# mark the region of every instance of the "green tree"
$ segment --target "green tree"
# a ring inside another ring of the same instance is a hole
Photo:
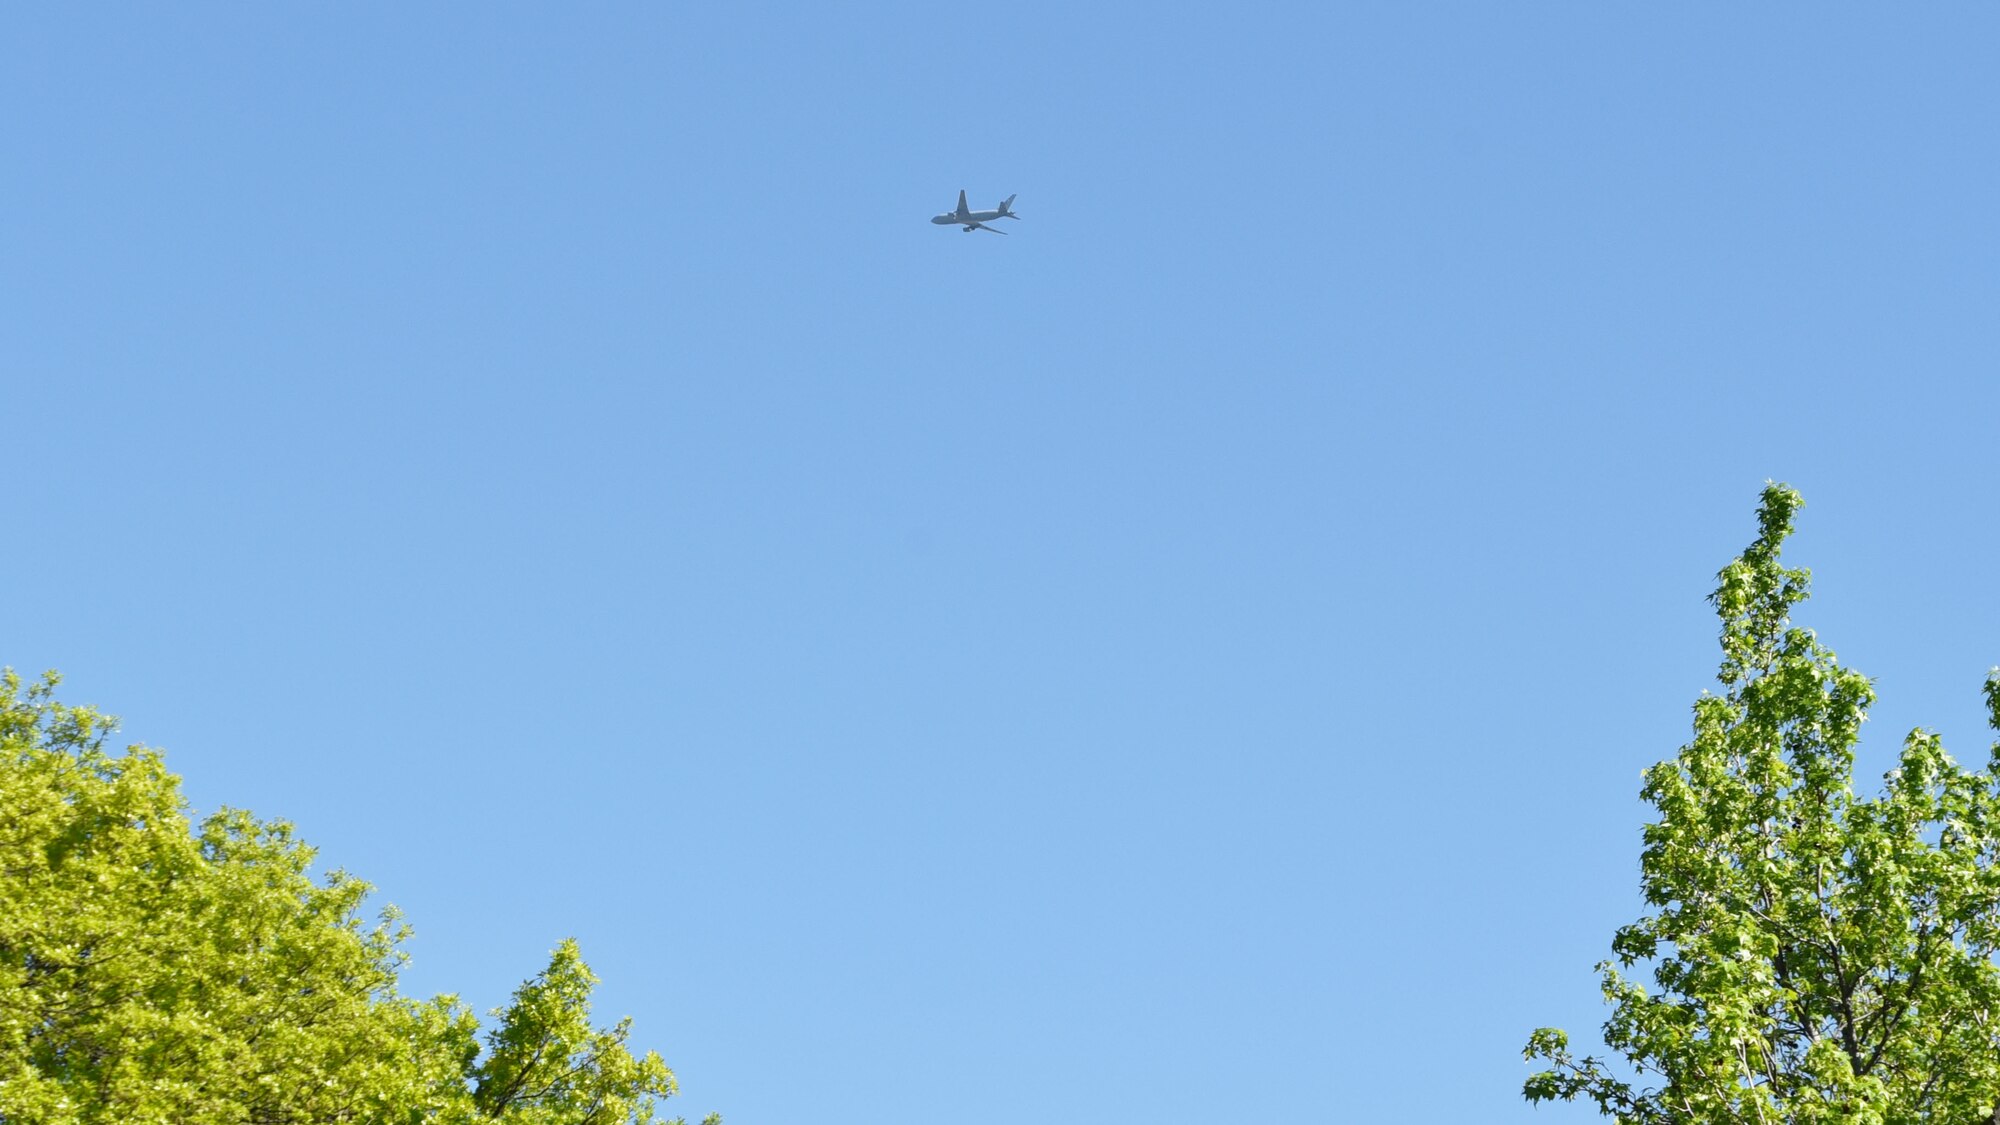
[[[1853,787],[1854,746],[1875,692],[1866,676],[1842,667],[1811,631],[1791,624],[1790,613],[1808,594],[1809,571],[1781,566],[1779,552],[1803,501],[1789,488],[1773,484],[1763,492],[1757,540],[1722,572],[1712,600],[1722,623],[1721,695],[1704,694],[1695,704],[1693,742],[1646,773],[1643,795],[1659,812],[1643,832],[1642,889],[1650,912],[1614,934],[1613,959],[1598,966],[1611,1013],[1602,1040],[1624,1063],[1575,1056],[1562,1030],[1536,1030],[1524,1054],[1547,1063],[1523,1088],[1530,1101],[1584,1099],[1620,1122],[1669,1125],[1815,1122],[1966,1125],[2000,1120],[2000,975],[1992,958],[2000,943],[2000,742],[1983,771],[1958,767],[1932,732],[1912,731],[1879,797],[1858,798]],[[2000,729],[2000,668],[1984,684],[1993,724]],[[1649,969],[1653,988],[1632,978]]]
[[[628,1020],[605,1032],[590,1025],[588,998],[594,979],[571,941],[557,948],[547,969],[521,987],[480,1046],[479,1022],[455,996],[413,1001],[395,991],[405,930],[392,908],[370,925],[359,913],[370,886],[340,871],[315,879],[313,850],[294,838],[290,826],[227,808],[196,824],[160,753],[139,746],[117,755],[104,749],[114,724],[95,710],[58,703],[53,674],[31,687],[8,670],[0,675],[0,1125],[380,1123],[384,1125],[634,1125],[654,1120],[656,1100],[675,1093],[675,1078],[655,1053],[635,1057],[626,1047]]]

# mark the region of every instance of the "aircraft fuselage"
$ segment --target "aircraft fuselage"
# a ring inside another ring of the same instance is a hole
[[[970,212],[962,216],[952,212],[943,213],[933,217],[932,223],[938,225],[948,225],[995,220],[1003,216],[1003,212],[996,210],[979,210]]]

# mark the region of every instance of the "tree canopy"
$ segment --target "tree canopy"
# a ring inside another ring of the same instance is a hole
[[[315,877],[315,854],[285,824],[227,808],[196,823],[160,752],[136,746],[119,755],[104,748],[115,724],[97,710],[58,703],[53,674],[30,686],[8,670],[0,678],[0,1125],[356,1123],[368,1125],[637,1125],[655,1120],[656,1102],[676,1093],[675,1077],[656,1053],[628,1049],[629,1020],[604,1030],[591,1023],[589,996],[595,980],[572,940],[558,945],[546,969],[522,984],[482,1037],[480,1022],[455,996],[407,999],[396,990],[406,929],[392,907],[370,923],[360,913],[371,886],[339,870]]]
[[[1721,621],[1721,691],[1696,701],[1692,742],[1645,774],[1643,795],[1659,813],[1644,829],[1641,885],[1649,913],[1617,931],[1599,971],[1611,1013],[1602,1040],[1620,1061],[1576,1056],[1562,1030],[1535,1031],[1524,1054],[1548,1066],[1525,1082],[1531,1101],[1584,1099],[1606,1116],[1635,1125],[2000,1123],[2000,876],[2000,742],[1983,770],[1960,768],[1930,731],[1911,731],[1879,797],[1855,796],[1854,750],[1874,692],[1870,679],[1842,665],[1790,612],[1808,596],[1809,571],[1781,565],[1780,549],[1803,502],[1797,492],[1774,483],[1763,494],[1756,541],[1721,572],[1712,600]],[[2000,668],[1984,685],[1993,725],[2000,730]]]

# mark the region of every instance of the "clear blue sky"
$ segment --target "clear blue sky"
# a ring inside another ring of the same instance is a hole
[[[1590,968],[1635,908],[1639,770],[1674,751],[1714,667],[1711,576],[1750,536],[1761,482],[1789,480],[1809,501],[1792,555],[1820,578],[1805,620],[1882,691],[1864,766],[1874,774],[1910,725],[1938,728],[1963,760],[1985,756],[1978,684],[2000,657],[2000,219],[2000,8],[1556,5],[924,5],[15,5],[0,16],[0,457],[8,478],[0,663],[67,673],[66,697],[121,713],[127,737],[166,748],[194,801],[284,817],[417,925],[410,987],[495,1005],[568,934],[603,975],[602,1015],[628,1014],[683,1078],[678,1108],[746,1125],[1577,1120],[1588,1112],[1522,1106],[1520,1044],[1538,1024],[1589,1032],[1603,1015]],[[1007,239],[929,225],[963,186],[980,206],[1020,193]]]

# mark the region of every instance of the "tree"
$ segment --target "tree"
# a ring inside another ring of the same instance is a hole
[[[655,1101],[675,1093],[675,1078],[655,1053],[634,1057],[626,1046],[629,1020],[605,1032],[590,1027],[588,997],[594,979],[571,941],[494,1016],[482,1058],[478,1021],[454,995],[414,1001],[395,991],[405,929],[392,907],[371,926],[359,914],[370,885],[340,871],[314,878],[314,851],[293,837],[291,826],[227,808],[196,824],[161,754],[139,746],[117,756],[104,749],[115,724],[93,709],[57,703],[53,673],[29,688],[10,670],[0,674],[0,1125],[354,1122],[370,1125],[634,1125],[654,1120]]]
[[[1843,666],[1789,614],[1808,595],[1809,571],[1781,566],[1778,553],[1803,502],[1795,491],[1773,483],[1763,492],[1757,540],[1722,572],[1712,600],[1721,621],[1721,695],[1704,694],[1695,704],[1693,741],[1646,773],[1643,795],[1659,812],[1643,833],[1642,888],[1650,913],[1617,931],[1599,973],[1611,1011],[1602,1040],[1625,1061],[1617,1073],[1605,1059],[1576,1057],[1560,1029],[1536,1030],[1524,1053],[1549,1065],[1524,1084],[1531,1102],[1584,1099],[1620,1122],[1668,1125],[1767,1123],[2000,1123],[2000,975],[1992,958],[2000,943],[2000,742],[1983,771],[1960,768],[1932,732],[1911,731],[1879,797],[1857,798],[1853,785],[1854,748],[1874,692],[1869,679]],[[1984,684],[1993,725],[2000,730],[2000,668]],[[1653,990],[1631,977],[1634,969],[1651,970]]]

